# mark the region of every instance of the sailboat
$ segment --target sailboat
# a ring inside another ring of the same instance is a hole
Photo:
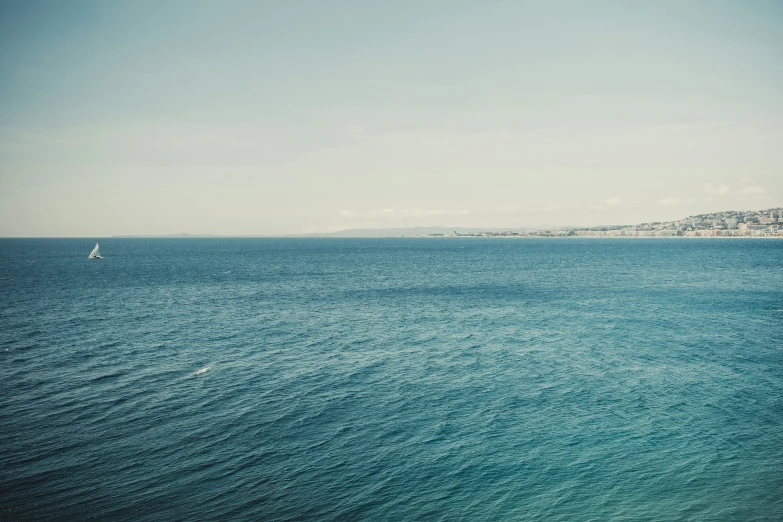
[[[97,242],[94,248],[91,252],[89,256],[89,259],[101,259],[101,257],[98,243]]]

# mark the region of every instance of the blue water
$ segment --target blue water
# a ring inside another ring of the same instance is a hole
[[[99,518],[135,520],[783,520],[783,241],[750,239],[586,239],[435,239],[102,239],[103,261],[88,261],[93,240],[0,240],[0,520]]]

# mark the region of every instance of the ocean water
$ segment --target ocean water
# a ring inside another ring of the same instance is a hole
[[[751,239],[585,239],[102,239],[103,260],[87,261],[94,240],[0,240],[0,519],[229,520],[783,520],[783,241]]]

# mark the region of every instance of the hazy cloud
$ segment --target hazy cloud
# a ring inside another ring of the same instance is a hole
[[[385,208],[359,212],[359,211],[342,210],[338,211],[337,215],[342,218],[346,218],[391,220],[403,218],[420,217],[445,216],[467,215],[471,213],[469,210],[455,210],[433,209],[411,208],[393,209],[395,208]]]
[[[709,182],[705,184],[705,189],[709,194],[716,195],[727,195],[730,191],[730,187],[724,184],[715,185]]]
[[[760,195],[766,193],[766,189],[763,187],[754,185],[750,185],[743,188],[738,191],[737,194],[746,195]]]
[[[621,202],[620,198],[615,197],[604,200],[602,204],[591,207],[596,210],[606,210],[620,206]]]

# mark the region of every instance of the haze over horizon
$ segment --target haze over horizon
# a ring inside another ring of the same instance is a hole
[[[172,234],[259,235],[317,233],[348,229],[428,226],[510,228],[550,225],[587,226],[669,220],[706,212],[783,206],[783,3],[726,1],[596,2],[295,2],[2,2],[0,15],[0,236],[91,236]]]

